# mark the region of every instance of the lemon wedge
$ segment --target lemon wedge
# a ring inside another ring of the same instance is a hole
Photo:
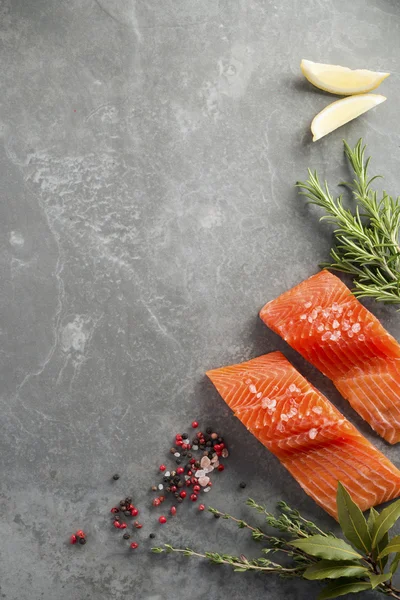
[[[386,97],[376,94],[365,94],[352,96],[338,100],[330,104],[314,117],[311,125],[311,129],[313,136],[313,141],[316,141],[338,128],[385,101]]]
[[[350,95],[366,93],[377,88],[391,73],[376,72],[363,69],[353,70],[342,66],[317,63],[303,59],[301,62],[301,69],[303,74],[309,82],[320,89],[334,94],[343,95]]]

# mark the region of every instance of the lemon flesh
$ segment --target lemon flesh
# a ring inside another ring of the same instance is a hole
[[[369,71],[364,69],[354,70],[342,66],[317,63],[303,59],[301,62],[301,69],[303,74],[309,82],[318,88],[331,93],[339,95],[352,95],[365,93],[375,89],[390,75],[389,73]]]
[[[386,97],[376,94],[363,94],[349,97],[333,102],[316,115],[311,124],[311,129],[313,136],[313,141],[316,141],[338,128],[385,101]]]

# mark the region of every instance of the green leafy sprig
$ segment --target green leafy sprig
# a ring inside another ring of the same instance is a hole
[[[319,595],[317,600],[326,600],[347,594],[376,589],[389,597],[400,600],[400,590],[393,586],[392,578],[400,563],[400,535],[389,539],[389,531],[400,517],[400,500],[393,503],[379,513],[372,507],[367,520],[344,486],[339,483],[337,493],[338,518],[343,533],[346,539],[336,537],[333,533],[324,531],[282,501],[278,503],[279,512],[278,517],[271,513],[263,506],[251,499],[247,500],[247,505],[265,517],[266,525],[278,531],[280,535],[272,535],[257,526],[210,507],[209,511],[214,515],[233,522],[240,528],[249,530],[254,541],[265,544],[261,551],[262,556],[251,560],[242,554],[237,556],[208,551],[198,552],[189,548],[176,548],[169,544],[151,549],[155,553],[179,553],[189,557],[206,558],[213,564],[227,565],[237,572],[255,571],[267,574],[276,574],[282,577],[324,581],[327,583]],[[283,563],[277,558],[281,553],[284,558]]]
[[[400,197],[394,198],[383,191],[381,198],[370,186],[378,176],[369,176],[368,171],[370,158],[365,159],[365,150],[361,138],[353,150],[345,141],[345,151],[355,178],[349,183],[340,184],[351,190],[355,203],[354,210],[344,208],[342,194],[335,198],[331,195],[327,182],[321,183],[316,171],[308,170],[309,178],[304,182],[298,182],[297,186],[301,189],[300,193],[308,198],[311,203],[323,208],[326,214],[320,219],[329,221],[337,227],[334,232],[335,238],[335,247],[331,249],[332,262],[324,263],[322,267],[347,273],[354,277],[354,294],[359,297],[371,297],[382,302],[396,304],[400,303],[400,252],[399,241],[400,219]]]

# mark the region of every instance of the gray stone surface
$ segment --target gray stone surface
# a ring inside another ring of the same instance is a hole
[[[211,368],[279,349],[397,464],[400,450],[384,445],[334,391],[332,385],[261,324],[256,314],[263,303],[316,271],[330,248],[330,228],[318,224],[316,210],[305,207],[292,186],[312,165],[334,183],[346,174],[341,137],[352,143],[363,135],[374,158],[374,169],[386,175],[386,188],[398,192],[400,7],[397,0],[284,0],[0,0],[1,95],[0,110],[1,438],[1,500],[0,597],[10,600],[156,600],[182,598],[220,600],[248,598],[295,599],[317,595],[318,585],[236,574],[200,563],[150,555],[148,534],[153,528],[159,541],[212,549],[255,552],[246,535],[188,505],[182,507],[180,518],[158,527],[148,491],[177,429],[187,428],[194,416],[223,430],[233,450],[228,469],[216,479],[209,502],[242,516],[247,493],[271,506],[282,497],[330,528],[333,522],[303,492],[278,463],[232,416],[203,374]],[[310,119],[332,99],[304,82],[298,69],[301,57],[393,72],[382,88],[388,102],[316,144],[310,143]],[[109,525],[109,507],[128,492],[133,492],[145,524],[136,553],[129,552]],[[399,317],[393,308],[372,307],[392,333],[400,337]],[[90,541],[84,549],[68,545],[68,535],[79,527],[86,528]],[[115,470],[122,474],[119,483],[109,482]],[[238,491],[239,480],[249,482],[245,492]]]

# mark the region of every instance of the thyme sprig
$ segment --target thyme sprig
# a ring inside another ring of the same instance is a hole
[[[236,555],[208,551],[200,552],[189,548],[177,548],[169,544],[151,549],[155,553],[177,553],[188,557],[203,558],[214,564],[225,565],[237,572],[259,572],[265,574],[275,574],[285,578],[300,578],[308,580],[325,580],[327,584],[318,596],[318,600],[326,600],[346,594],[374,589],[392,598],[400,600],[400,590],[393,586],[392,578],[399,565],[400,559],[400,536],[395,536],[390,541],[388,533],[400,516],[400,500],[391,504],[380,513],[372,508],[367,521],[360,509],[353,501],[345,488],[339,482],[337,496],[338,519],[343,533],[347,540],[336,537],[333,533],[324,531],[313,522],[304,518],[299,512],[283,502],[278,503],[279,514],[276,516],[252,499],[247,500],[247,506],[264,516],[266,526],[279,532],[279,535],[273,535],[259,526],[212,508],[208,509],[213,515],[232,522],[239,528],[248,530],[254,540],[265,544],[259,557],[250,559],[242,554]],[[279,552],[285,554],[283,564],[278,560]]]

